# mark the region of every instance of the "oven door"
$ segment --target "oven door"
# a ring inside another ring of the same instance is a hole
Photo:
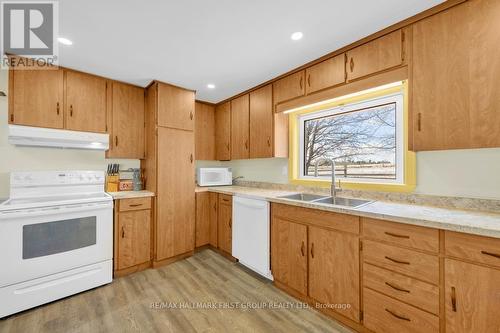
[[[79,267],[112,259],[113,201],[105,201],[94,203],[49,207],[0,213],[0,247],[2,270],[0,277],[0,287],[27,281]]]

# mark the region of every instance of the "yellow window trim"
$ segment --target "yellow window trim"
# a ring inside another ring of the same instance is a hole
[[[324,180],[308,180],[300,179],[298,175],[299,171],[298,150],[299,144],[298,121],[299,116],[305,114],[339,106],[339,105],[348,104],[371,99],[402,91],[403,90],[404,97],[403,106],[404,136],[404,184],[365,183],[361,182],[342,182],[342,188],[358,190],[394,192],[412,192],[416,186],[416,160],[415,153],[408,150],[408,88],[407,81],[403,81],[401,86],[392,87],[374,92],[370,92],[352,97],[336,99],[332,102],[308,108],[289,114],[289,181],[291,184],[320,187],[329,187],[332,181]]]

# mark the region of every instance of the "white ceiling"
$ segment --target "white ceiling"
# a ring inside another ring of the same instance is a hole
[[[143,86],[154,79],[197,90],[197,99],[213,102],[218,102],[386,27],[442,2],[443,0],[262,0],[105,0],[60,0],[59,5],[60,35],[73,40],[73,46],[60,46],[60,65]],[[305,34],[301,41],[291,41],[290,34],[300,30]],[[215,83],[216,89],[210,90],[206,87],[207,83]]]

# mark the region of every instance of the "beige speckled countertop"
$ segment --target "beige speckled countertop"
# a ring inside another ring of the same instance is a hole
[[[154,197],[155,193],[150,191],[144,190],[140,191],[130,191],[110,192],[106,192],[114,198],[112,199],[127,199],[131,198],[150,197]]]
[[[500,238],[500,214],[485,212],[463,210],[443,208],[410,204],[381,201],[376,201],[357,208],[353,208],[285,199],[278,197],[298,192],[296,192],[257,188],[253,187],[231,186],[220,186],[216,187],[196,188],[196,192],[209,191],[250,198],[263,199],[272,202],[341,213],[392,221],[408,224],[454,231],[498,238]]]

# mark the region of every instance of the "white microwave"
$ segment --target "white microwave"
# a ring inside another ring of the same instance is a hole
[[[199,186],[211,186],[228,185],[232,185],[232,173],[230,168],[197,168],[197,182]]]

